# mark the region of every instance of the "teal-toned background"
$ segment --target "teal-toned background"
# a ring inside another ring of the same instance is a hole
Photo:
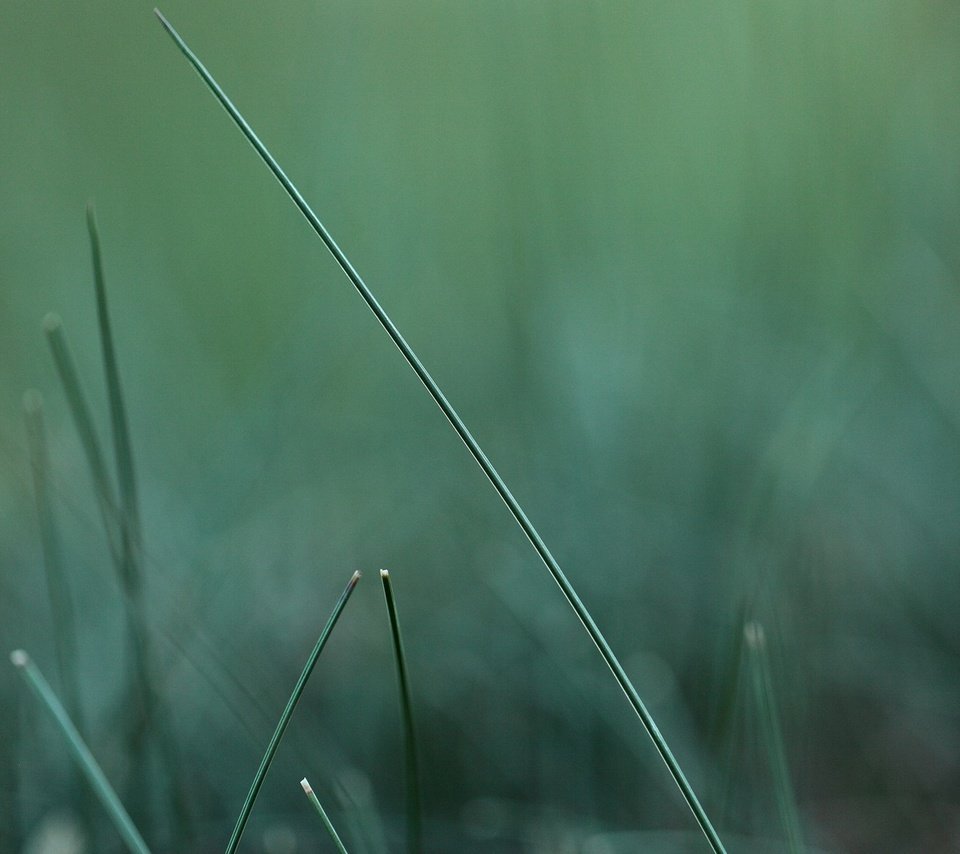
[[[928,0],[657,2],[172,2],[162,8],[235,100],[332,231],[491,456],[589,605],[733,851],[782,851],[773,772],[740,642],[744,619],[763,623],[804,840],[819,851],[947,851],[960,845],[960,370],[960,7]],[[56,685],[53,633],[20,405],[25,388],[44,394],[57,523],[79,617],[79,672],[92,749],[125,799],[141,777],[122,747],[126,623],[84,459],[39,324],[47,310],[61,314],[105,442],[109,433],[83,206],[95,198],[141,491],[151,634],[193,821],[179,839],[159,781],[138,818],[157,851],[221,851],[278,714],[339,591],[355,568],[366,574],[317,668],[254,812],[243,850],[288,854],[327,844],[297,782],[306,773],[354,851],[403,850],[403,764],[393,662],[377,569],[391,568],[403,622],[422,744],[428,850],[624,853],[707,850],[665,769],[561,595],[483,477],[330,257],[156,22],[145,2],[0,2],[0,643],[27,649]],[[93,821],[97,850],[119,850],[105,819],[79,792],[62,740],[11,667],[0,668],[0,851],[51,851]]]

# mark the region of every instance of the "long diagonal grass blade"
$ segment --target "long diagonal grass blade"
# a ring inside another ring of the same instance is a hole
[[[501,477],[439,387],[326,228],[229,98],[182,38],[159,11],[154,10],[162,25],[274,175],[328,249],[408,363],[483,471],[544,563],[589,635],[637,714],[715,852],[725,852],[724,847],[667,743],[616,656],[572,585]]]
[[[255,802],[293,713],[319,657],[350,596],[355,588],[360,578],[360,572],[355,572],[339,598],[309,657],[284,709],[254,778],[226,849],[227,854],[232,854],[236,851]]]

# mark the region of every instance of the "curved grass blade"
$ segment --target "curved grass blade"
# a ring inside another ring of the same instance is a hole
[[[12,662],[18,669],[29,686],[49,711],[65,737],[69,748],[84,775],[110,817],[128,849],[135,854],[150,854],[150,850],[125,809],[61,703],[38,668],[24,650],[15,650],[10,657]]]
[[[348,854],[347,850],[326,812],[321,804],[307,778],[301,779],[301,786],[304,792],[318,813],[328,832],[341,854]]]
[[[232,854],[236,851],[253,807],[267,773],[274,758],[285,731],[312,671],[332,631],[361,576],[360,572],[355,572],[339,598],[309,657],[284,709],[254,778],[226,849],[226,854]]]
[[[774,779],[774,790],[779,814],[785,832],[788,851],[792,854],[801,854],[805,851],[794,791],[792,786],[767,653],[765,633],[761,624],[751,621],[744,626],[744,640],[749,652],[754,696],[760,715],[760,721],[767,753]]]
[[[597,648],[640,720],[677,785],[706,838],[717,854],[726,850],[663,736],[616,656],[572,585],[497,471],[422,363],[333,238],[294,185],[219,85],[163,15],[155,8],[155,13],[167,32],[257,152],[328,249],[443,413],[495,489],[545,565]]]
[[[406,774],[407,826],[408,836],[408,851],[412,854],[422,851],[422,803],[419,771],[417,742],[406,662],[389,571],[383,568],[380,573],[390,620],[399,687],[401,710],[403,719]]]

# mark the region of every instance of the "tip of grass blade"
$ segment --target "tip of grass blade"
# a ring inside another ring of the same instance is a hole
[[[24,668],[29,664],[30,660],[29,655],[22,649],[16,649],[10,653],[10,660],[15,667]]]
[[[156,7],[154,7],[154,14],[167,32],[177,40],[178,40],[178,35],[173,27],[161,11]]]
[[[389,577],[389,571],[386,569],[381,569],[380,571],[380,575],[382,579],[388,579]]]
[[[60,316],[54,312],[49,312],[43,318],[42,323],[43,331],[48,335],[60,330],[63,324]]]
[[[362,576],[362,572],[358,570],[354,572],[354,573],[350,580],[349,585],[352,588],[356,586]]]
[[[303,778],[300,782],[302,788],[305,794],[309,795],[313,793],[312,787],[308,781],[307,778]]]

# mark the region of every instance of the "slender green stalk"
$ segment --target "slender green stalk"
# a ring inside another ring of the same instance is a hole
[[[153,678],[153,658],[145,615],[141,525],[131,438],[112,332],[106,288],[101,244],[94,206],[90,201],[86,209],[86,221],[90,241],[99,332],[110,419],[118,488],[119,510],[119,542],[118,569],[125,588],[125,606],[133,654],[131,687],[132,699],[141,709],[144,721],[153,727],[167,779],[173,814],[182,833],[188,824],[188,810],[179,786],[178,754],[173,736]],[[144,757],[146,753],[141,734],[144,730],[136,726],[131,729],[131,750]]]
[[[361,576],[360,572],[355,572],[341,594],[307,661],[283,711],[253,780],[226,849],[226,854],[232,854],[236,851],[254,804],[294,711],[317,661],[350,596],[355,588]]]
[[[141,530],[135,473],[127,414],[123,396],[112,333],[104,277],[101,246],[94,207],[89,202],[86,211],[87,225],[90,238],[98,321],[111,422],[119,494],[121,533],[121,547],[125,577],[133,595],[137,595],[142,585],[142,576],[140,564]]]
[[[66,706],[78,729],[83,730],[79,683],[77,679],[76,623],[74,606],[62,559],[60,543],[48,490],[50,468],[43,414],[43,401],[39,391],[31,390],[24,395],[23,402],[40,536],[53,622],[53,638],[57,661],[58,675]]]
[[[64,331],[61,318],[53,313],[48,313],[43,320],[43,327],[53,359],[92,478],[112,559],[121,574],[121,581],[127,586],[122,576],[118,538],[119,514],[114,496],[114,491],[100,442]]]
[[[404,730],[408,847],[410,854],[422,851],[422,809],[417,742],[409,682],[403,645],[389,571],[383,568],[380,572],[390,621],[398,679],[401,710]]]
[[[328,249],[443,413],[495,489],[545,565],[597,648],[645,728],[707,839],[715,852],[725,852],[723,845],[667,743],[618,659],[572,585],[501,477],[436,383],[315,213],[213,77],[160,12],[154,10],[162,25],[268,167]]]
[[[303,790],[320,816],[328,832],[341,854],[348,854],[347,850],[327,814],[316,795],[307,778],[302,778],[301,783]]]
[[[103,772],[80,735],[70,717],[42,674],[24,650],[15,650],[10,657],[12,662],[18,669],[29,686],[49,711],[65,737],[69,748],[84,775],[110,817],[128,849],[135,854],[150,854],[150,850],[117,796]]]
[[[744,626],[744,639],[750,655],[751,672],[755,701],[760,714],[761,727],[774,780],[775,797],[790,854],[801,854],[805,850],[794,792],[792,786],[766,648],[765,631],[759,623],[752,621]]]

